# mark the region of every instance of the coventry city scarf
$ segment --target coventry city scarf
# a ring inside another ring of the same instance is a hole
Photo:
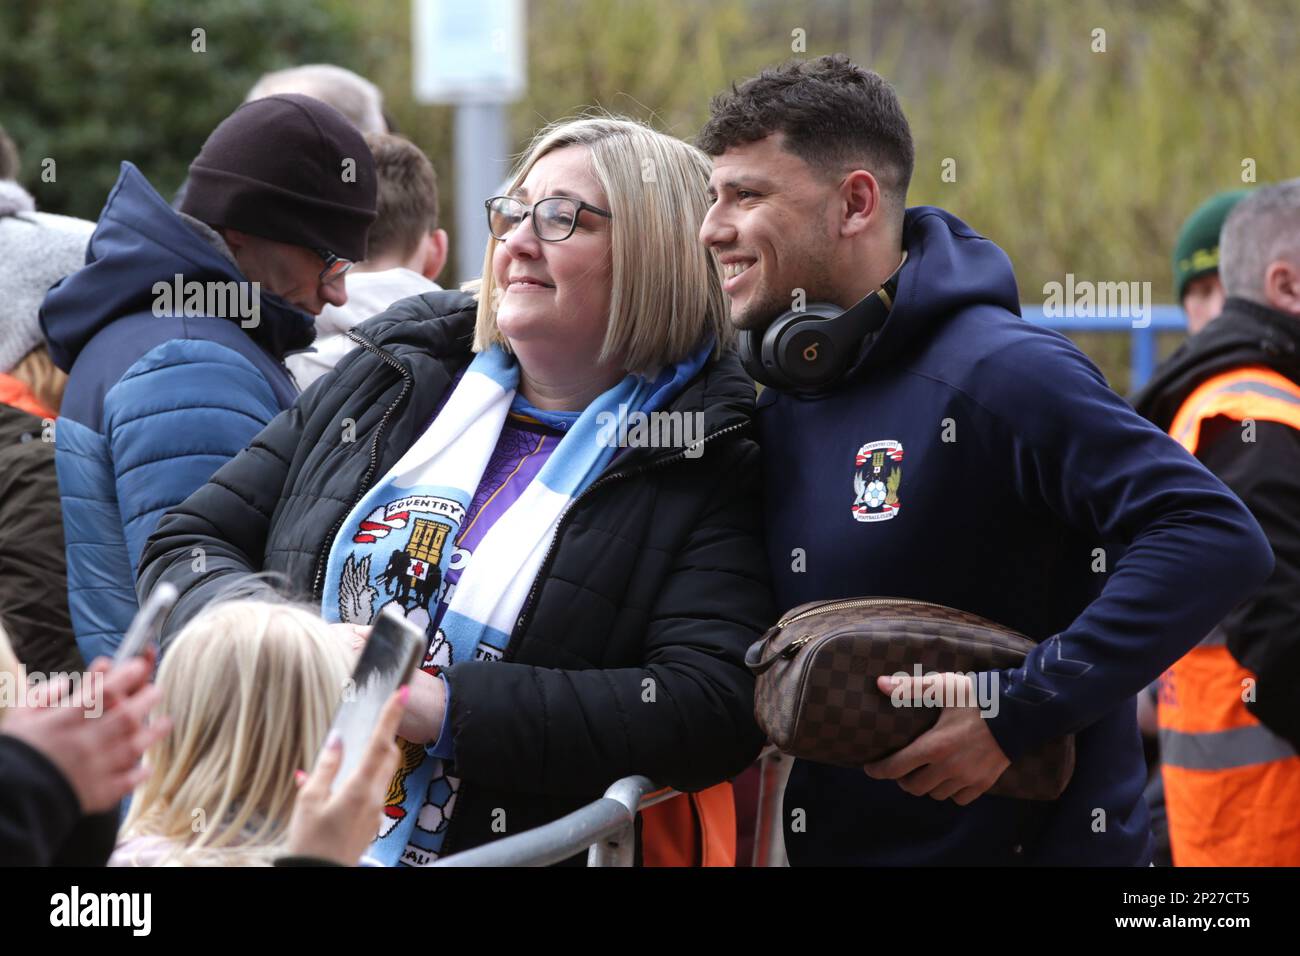
[[[328,620],[367,624],[389,603],[426,631],[442,600],[448,604],[431,639],[424,666],[445,667],[464,659],[499,660],[566,507],[603,472],[618,449],[607,422],[662,405],[705,361],[711,345],[653,381],[631,374],[591,403],[568,430],[536,476],[479,541],[468,564],[456,546],[475,494],[509,413],[519,381],[518,362],[497,346],[476,356],[431,425],[398,462],[353,508],[330,549],[321,614]],[[400,768],[392,783],[383,827],[368,856],[386,865],[425,865],[436,860],[454,805],[458,779],[444,772],[443,761],[422,746],[405,743]],[[450,566],[460,571],[450,595],[444,582]]]

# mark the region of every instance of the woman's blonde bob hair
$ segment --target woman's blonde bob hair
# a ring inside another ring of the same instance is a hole
[[[159,668],[160,709],[174,721],[170,732],[145,754],[152,773],[136,791],[118,843],[140,837],[161,838],[173,850],[154,864],[219,865],[269,864],[282,849],[296,793],[294,771],[312,769],[351,671],[353,655],[347,644],[315,613],[292,605],[238,599],[214,605],[197,615],[176,637]]]
[[[608,327],[598,363],[620,356],[626,371],[646,375],[685,359],[712,335],[717,356],[734,338],[721,286],[721,271],[715,255],[700,244],[697,236],[709,206],[707,190],[711,167],[709,157],[693,146],[626,117],[594,115],[556,122],[539,131],[509,180],[507,194],[517,189],[541,157],[574,144],[588,148],[592,171],[605,193],[610,214],[612,277]],[[510,349],[496,322],[497,290],[493,275],[493,257],[499,241],[489,236],[480,283],[474,349],[477,353],[497,344]]]

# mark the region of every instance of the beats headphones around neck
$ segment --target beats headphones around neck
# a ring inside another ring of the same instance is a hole
[[[900,272],[907,258],[904,252],[903,260],[878,290],[871,293],[847,310],[828,303],[811,303],[801,310],[786,310],[762,330],[742,330],[738,337],[739,356],[747,372],[758,382],[782,391],[815,392],[831,386],[847,371],[867,336],[876,333],[884,325],[895,298]]]

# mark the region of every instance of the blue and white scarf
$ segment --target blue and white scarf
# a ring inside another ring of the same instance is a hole
[[[424,662],[427,667],[474,659],[499,660],[553,538],[560,518],[571,502],[605,470],[618,448],[608,440],[610,417],[662,407],[703,364],[712,348],[711,342],[677,367],[668,369],[654,381],[631,374],[593,401],[571,426],[536,477],[479,542],[450,596],[444,593],[447,570],[454,560],[465,560],[454,547],[514,399],[519,380],[518,362],[497,346],[476,356],[429,428],[348,515],[329,552],[321,612],[327,620],[369,624],[386,604],[393,603],[414,623],[427,629],[441,598],[448,602]],[[443,773],[443,761],[421,745],[407,744],[389,795],[384,826],[368,855],[386,865],[426,865],[436,860],[455,802],[458,779]],[[416,595],[416,607],[407,611],[411,595],[386,596],[399,576]]]

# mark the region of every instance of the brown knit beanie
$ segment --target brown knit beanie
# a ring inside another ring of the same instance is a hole
[[[321,101],[297,93],[265,97],[240,106],[212,132],[189,169],[189,184],[180,207],[181,211],[211,225],[232,228],[271,240],[312,248],[324,248],[347,260],[358,261],[365,259],[367,232],[376,215],[377,180],[372,154],[358,130],[338,111]]]

